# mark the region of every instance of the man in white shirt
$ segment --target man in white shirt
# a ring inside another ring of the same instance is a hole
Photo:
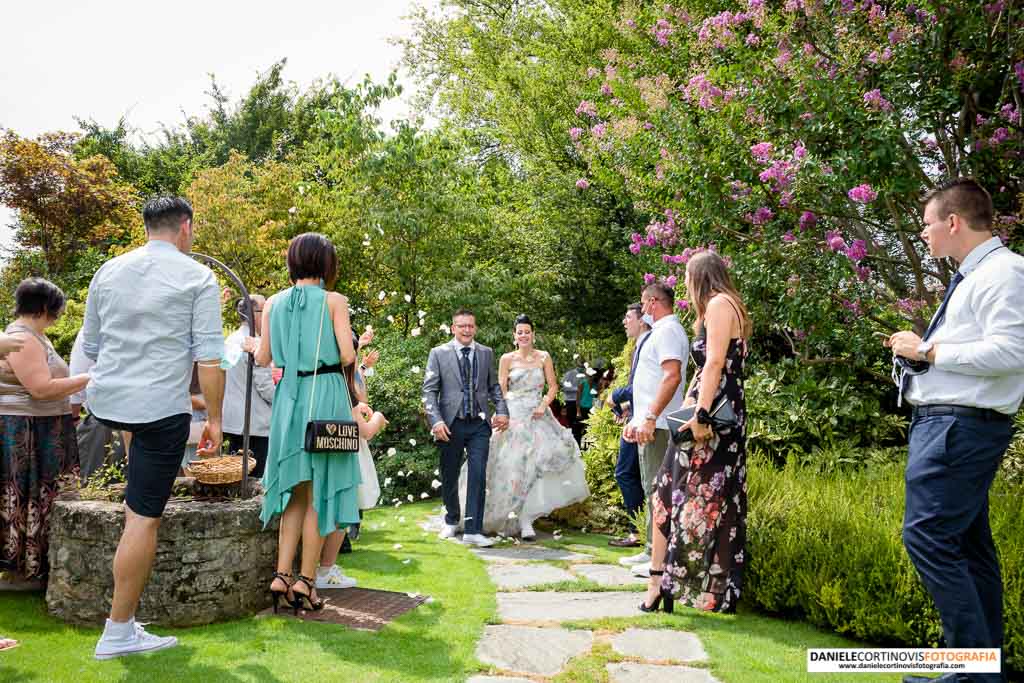
[[[650,560],[650,540],[652,536],[652,508],[650,501],[656,476],[669,445],[669,427],[665,415],[679,409],[684,402],[686,364],[689,351],[688,338],[674,312],[674,290],[661,283],[654,283],[645,288],[641,298],[642,311],[653,319],[652,329],[639,354],[633,380],[633,415],[623,432],[623,438],[638,443],[641,481],[647,502],[647,544],[645,552],[619,560],[622,564],[637,565],[633,572],[638,576],[647,576]]]
[[[908,330],[894,334],[886,341],[904,369],[900,377],[901,392],[914,407],[906,475],[906,507],[903,530],[904,545],[940,613],[947,648],[1001,648],[1003,640],[1002,582],[988,517],[988,492],[1012,435],[1012,419],[1024,397],[1024,258],[1010,251],[992,233],[993,207],[989,194],[972,179],[956,179],[939,186],[926,200],[922,236],[934,258],[952,258],[960,266],[923,338]],[[1001,674],[946,674],[937,681],[1002,681]],[[904,680],[914,683],[931,679],[908,675]],[[919,364],[907,371],[908,360]]]

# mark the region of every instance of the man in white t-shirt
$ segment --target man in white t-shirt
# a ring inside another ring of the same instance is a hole
[[[669,427],[665,416],[682,407],[686,382],[686,366],[689,350],[689,339],[674,312],[675,299],[673,289],[662,283],[655,283],[646,287],[640,299],[644,314],[649,315],[653,322],[651,332],[638,358],[633,383],[633,416],[623,432],[624,439],[639,443],[639,460],[642,485],[647,502],[647,545],[643,553],[620,560],[624,565],[635,565],[634,574],[645,577],[649,571],[652,522],[651,498],[655,479],[669,445]]]

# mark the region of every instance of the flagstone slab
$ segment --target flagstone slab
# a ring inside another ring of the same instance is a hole
[[[629,569],[618,565],[600,564],[574,564],[572,570],[575,574],[604,586],[616,586],[648,583],[648,579],[634,576]]]
[[[565,581],[575,581],[576,577],[563,569],[546,564],[536,563],[523,564],[515,563],[492,563],[487,566],[487,571],[495,585],[501,590],[515,589]]]
[[[576,553],[562,549],[556,549],[522,544],[510,547],[497,547],[474,549],[474,553],[486,561],[499,563],[504,562],[531,561],[564,561],[575,562],[593,559],[592,555]]]
[[[518,592],[514,593],[498,592],[497,597],[499,619],[507,621],[563,622],[611,617],[629,617],[641,614],[638,607],[643,598],[634,592]]]
[[[679,683],[720,683],[707,670],[681,666],[665,666],[648,664],[628,663],[618,663],[616,664],[607,664],[606,669],[612,683],[649,683],[653,681]]]
[[[510,671],[549,676],[558,674],[569,660],[590,650],[593,644],[593,634],[589,631],[570,630],[561,628],[543,628],[524,626],[498,625],[485,627],[484,634],[477,647],[476,656],[482,662]]]
[[[481,675],[468,678],[467,683],[536,683],[533,680],[519,677],[485,676]]]
[[[616,653],[649,661],[671,660],[682,662],[707,660],[707,655],[699,638],[693,633],[663,629],[645,629],[631,628],[614,636],[612,640],[612,646]]]

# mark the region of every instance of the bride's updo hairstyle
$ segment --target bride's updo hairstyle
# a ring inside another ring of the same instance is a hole
[[[741,318],[742,335],[745,339],[751,335],[752,323],[748,312],[737,289],[733,283],[725,261],[715,251],[707,250],[699,253],[689,260],[686,270],[689,299],[695,310],[699,319],[704,318],[708,304],[713,296],[720,293],[728,295],[738,307]]]
[[[519,314],[515,319],[513,329],[517,327],[521,324],[530,325],[531,331],[535,328],[530,318],[525,314]]]

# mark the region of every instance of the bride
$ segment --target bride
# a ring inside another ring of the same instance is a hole
[[[515,319],[514,336],[518,350],[503,355],[499,364],[499,381],[509,409],[510,419],[508,430],[492,434],[486,476],[487,488],[483,527],[485,533],[496,533],[510,536],[519,533],[524,541],[535,540],[532,521],[554,510],[586,499],[589,494],[579,447],[570,431],[557,421],[549,408],[560,387],[550,355],[534,347],[534,325],[525,314]],[[467,468],[463,466],[460,478],[460,496],[465,498]],[[548,393],[541,395],[546,382]]]

